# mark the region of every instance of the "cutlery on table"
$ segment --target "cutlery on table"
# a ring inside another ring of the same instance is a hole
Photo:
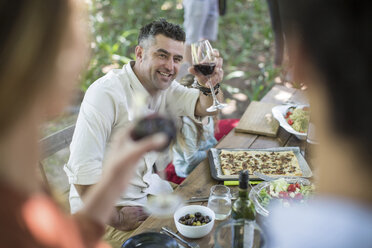
[[[179,240],[188,246],[188,247],[193,248],[199,248],[201,247],[197,244],[192,242],[188,242],[183,239],[178,235],[171,231],[165,227],[160,228],[167,233],[171,235]]]

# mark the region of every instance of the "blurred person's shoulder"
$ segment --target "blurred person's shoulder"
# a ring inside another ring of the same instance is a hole
[[[275,205],[271,210],[266,228],[269,236],[270,247],[287,247],[285,248],[300,247],[304,248],[311,247],[335,247],[339,248],[348,247],[371,247],[372,241],[372,209],[370,208],[345,199],[331,198],[320,197],[315,199],[307,204],[299,205],[288,208],[283,208]]]

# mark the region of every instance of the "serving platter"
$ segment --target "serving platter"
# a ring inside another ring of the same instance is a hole
[[[215,148],[211,148],[208,153],[208,156],[212,178],[219,181],[229,181],[238,180],[238,175],[224,175],[221,168],[220,159],[220,154],[222,150],[229,151],[261,151],[270,152],[289,151],[293,151],[298,161],[302,174],[301,178],[308,178],[312,177],[312,172],[308,164],[302,155],[299,147],[274,147],[276,148],[254,149],[241,149],[221,148],[219,149]],[[263,180],[253,175],[250,175],[250,180]],[[284,175],[272,176],[275,177],[282,177],[286,175]]]
[[[278,120],[280,126],[288,132],[295,135],[298,139],[303,140],[305,140],[307,135],[306,133],[302,133],[297,131],[293,129],[291,125],[288,124],[285,118],[285,116],[289,108],[293,107],[294,108],[300,108],[309,107],[309,105],[279,105],[272,108],[272,113],[274,117],[274,118]]]

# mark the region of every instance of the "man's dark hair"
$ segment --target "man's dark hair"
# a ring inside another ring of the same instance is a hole
[[[357,141],[358,148],[362,150],[372,163],[372,154],[370,150],[372,145],[372,119],[371,115],[372,103],[371,97],[372,73],[372,2],[365,0],[356,1],[346,0],[280,0],[282,17],[288,33],[295,31],[305,51],[306,55],[324,79],[324,84],[330,105],[331,125],[340,136],[348,137],[350,141]]]
[[[168,22],[166,19],[162,18],[159,19],[154,21],[144,26],[140,29],[140,32],[138,38],[138,44],[141,45],[141,43],[149,38],[152,38],[159,34],[161,34],[165,36],[174,40],[184,42],[185,40],[185,33],[183,29],[179,25]]]

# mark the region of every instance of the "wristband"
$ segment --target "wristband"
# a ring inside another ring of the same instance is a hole
[[[193,84],[193,86],[201,91],[204,95],[209,96],[211,95],[211,89],[203,86],[196,80],[195,80]],[[214,89],[215,94],[218,94],[219,92],[220,83],[219,83],[215,85],[213,89]]]

